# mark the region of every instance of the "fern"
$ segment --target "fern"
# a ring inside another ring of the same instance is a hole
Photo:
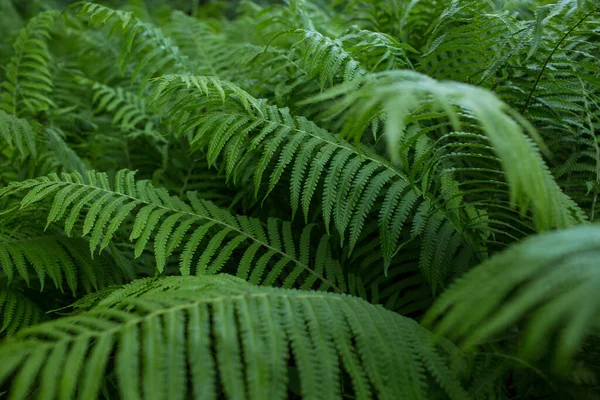
[[[106,370],[114,368],[121,398],[147,397],[172,398],[168,387],[190,388],[178,392],[175,397],[200,396],[212,398],[222,395],[232,398],[287,398],[289,362],[297,367],[302,397],[342,398],[340,375],[344,370],[352,385],[344,389],[360,398],[397,398],[398,392],[408,399],[424,399],[437,387],[454,399],[467,398],[441,351],[430,345],[425,338],[430,335],[414,322],[351,297],[257,287],[225,275],[181,278],[174,277],[132,282],[132,287],[115,292],[88,311],[77,316],[64,318],[21,331],[0,349],[3,361],[2,382],[14,375],[11,397],[18,400],[32,393],[47,396],[97,398]],[[403,379],[411,379],[416,385],[407,388],[402,386]],[[53,333],[68,326],[73,327],[59,335]],[[116,356],[114,363],[109,359],[114,351]],[[256,352],[258,345],[265,354]]]
[[[187,193],[191,206],[178,198],[170,196],[166,190],[155,189],[148,181],[135,181],[133,172],[122,170],[115,175],[114,186],[110,184],[106,174],[90,172],[84,177],[76,173],[60,177],[55,174],[47,177],[10,185],[0,194],[0,198],[24,190],[28,191],[20,202],[21,210],[43,200],[53,200],[47,218],[47,226],[64,218],[65,234],[71,235],[76,224],[82,222],[82,236],[90,235],[89,249],[92,253],[107,247],[127,217],[135,212],[133,226],[129,228],[129,239],[135,241],[135,256],[139,258],[153,234],[157,270],[161,273],[165,270],[167,260],[177,248],[184,246],[179,258],[179,270],[184,276],[190,274],[217,273],[226,265],[238,247],[244,249],[236,274],[256,284],[271,285],[278,281],[285,270],[286,275],[281,283],[283,287],[294,287],[298,279],[302,279],[301,288],[308,289],[317,284],[320,289],[344,290],[343,276],[331,256],[326,235],[321,238],[313,260],[310,249],[312,227],[308,226],[302,231],[299,247],[295,243],[290,224],[274,220],[269,221],[267,228],[258,220],[232,214],[216,207],[210,202],[202,200],[193,192]],[[196,266],[192,268],[194,257],[199,249]]]
[[[30,20],[26,27],[22,29],[14,44],[15,55],[10,60],[6,68],[6,79],[2,82],[0,98],[0,108],[10,114],[21,115],[26,111],[33,113],[46,110],[55,105],[49,96],[53,89],[52,78],[50,68],[50,56],[47,43],[57,15],[57,11],[47,11]]]
[[[160,30],[138,20],[132,12],[117,11],[101,5],[83,1],[74,4],[69,7],[78,9],[78,15],[88,17],[91,26],[102,26],[110,24],[111,31],[120,30],[126,37],[126,46],[120,57],[120,63],[121,71],[124,72],[131,59],[136,60],[135,67],[132,73],[132,79],[136,79],[141,73],[145,71],[142,82],[164,70],[184,72],[188,69],[186,60],[172,44],[168,38],[164,36]]]
[[[133,93],[124,91],[121,87],[114,89],[100,83],[88,82],[81,80],[80,84],[90,86],[94,94],[92,100],[95,104],[97,113],[105,111],[114,114],[112,123],[120,128],[123,132],[133,131],[138,125],[140,130],[147,132],[153,132],[155,123],[152,118],[148,113],[144,99],[137,96]]]
[[[348,235],[350,250],[356,245],[367,217],[373,209],[375,201],[383,201],[379,216],[379,231],[385,265],[389,266],[397,249],[402,229],[415,207],[412,235],[417,236],[423,233],[421,226],[435,209],[427,193],[423,193],[404,175],[374,153],[362,155],[350,145],[336,138],[305,119],[293,117],[288,111],[263,104],[232,84],[211,78],[175,76],[163,77],[157,86],[155,97],[160,105],[177,104],[168,111],[181,132],[197,129],[191,139],[192,145],[207,147],[208,163],[215,163],[222,152],[227,173],[235,180],[252,151],[260,154],[253,181],[256,194],[262,191],[268,195],[279,183],[286,169],[291,169],[290,187],[290,200],[293,216],[301,207],[306,220],[317,188],[321,188],[322,218],[328,232],[333,222],[343,245]],[[463,232],[463,243],[478,252],[483,246],[475,225],[473,232]],[[222,110],[189,118],[200,105],[226,101]],[[455,226],[449,235],[462,230],[463,223],[455,212],[449,212],[443,217]],[[217,140],[208,134],[211,129]],[[265,177],[266,170],[273,171]]]
[[[360,136],[374,115],[384,114],[386,118],[386,137],[391,158],[397,163],[401,162],[398,152],[408,133],[406,121],[415,110],[441,108],[455,130],[460,130],[460,114],[464,113],[476,120],[481,129],[487,136],[503,167],[510,190],[510,203],[518,205],[521,212],[531,209],[538,229],[571,226],[584,220],[584,214],[571,199],[563,193],[556,184],[532,141],[524,134],[524,130],[535,138],[539,138],[532,126],[490,93],[475,87],[453,83],[436,82],[430,78],[409,71],[400,71],[366,77],[360,90],[353,90],[347,86],[341,86],[311,100],[318,101],[345,94],[345,99],[331,111],[333,116],[344,112],[347,117],[344,124],[343,134],[356,137]],[[423,117],[412,116],[418,121],[432,116],[427,114]],[[526,165],[525,170],[520,165]]]
[[[528,240],[492,258],[467,274],[445,292],[430,310],[424,323],[429,324],[435,323],[437,330],[468,347],[476,346],[485,340],[527,320],[521,352],[525,358],[539,358],[551,342],[556,344],[554,360],[557,367],[564,369],[582,345],[584,338],[590,334],[597,334],[599,328],[595,317],[599,306],[594,299],[598,284],[598,274],[595,261],[599,244],[599,231],[596,224],[542,235]],[[472,306],[473,301],[478,303],[475,311]]]
[[[17,149],[21,155],[32,154],[34,157],[37,153],[35,141],[35,134],[34,130],[26,120],[20,119],[1,110],[0,111],[0,136],[9,149]]]
[[[0,396],[10,399],[216,398],[597,399],[600,364],[595,262],[600,186],[598,31],[600,14],[597,0],[451,0],[374,0],[206,1],[168,0],[11,2],[0,0],[0,161]]]
[[[42,310],[37,304],[26,296],[22,291],[13,289],[2,284],[0,288],[0,336],[11,336],[21,329],[29,326],[37,324],[47,319]]]
[[[106,270],[110,262],[110,258],[102,257],[97,261],[92,260],[86,250],[88,244],[84,241],[70,239],[59,233],[43,233],[29,232],[16,224],[11,231],[4,232],[0,231],[0,265],[4,274],[9,282],[16,276],[22,279],[29,285],[33,275],[39,282],[40,288],[43,292],[45,280],[49,278],[56,287],[63,292],[65,282],[74,295],[79,285],[83,285],[85,291],[89,292],[105,285],[109,282],[116,282]]]

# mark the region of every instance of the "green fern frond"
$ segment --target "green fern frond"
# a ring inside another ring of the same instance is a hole
[[[359,59],[361,64],[364,65],[369,72],[400,69],[412,69],[412,64],[407,53],[417,53],[417,50],[405,43],[401,43],[398,39],[391,35],[353,27],[340,38],[349,52]]]
[[[336,2],[344,4],[344,16],[346,21],[357,25],[364,29],[389,34],[397,38],[403,43],[407,43],[421,52],[428,37],[427,33],[440,15],[448,5],[448,2],[434,2],[422,0],[413,0],[409,1],[399,0],[373,0],[367,1],[352,0]]]
[[[52,92],[53,86],[50,65],[51,58],[47,44],[56,19],[59,13],[55,11],[46,11],[31,19],[25,28],[23,28],[14,44],[15,55],[11,58],[7,66],[5,80],[1,83],[0,102],[0,108],[10,114],[22,116],[26,110],[32,114],[49,109],[54,104],[49,96]]]
[[[45,144],[46,148],[44,152],[41,156],[43,165],[40,169],[48,171],[76,171],[82,174],[88,169],[85,163],[67,143],[64,132],[57,129],[47,128],[45,131],[46,137]]]
[[[224,82],[217,86],[214,78],[166,76],[160,80],[155,95],[158,106],[167,107],[173,125],[178,126],[180,132],[192,131],[191,144],[206,150],[209,163],[214,164],[222,155],[227,174],[235,180],[240,171],[244,171],[250,157],[255,157],[254,189],[257,195],[261,192],[269,195],[282,181],[284,173],[289,173],[290,201],[293,215],[301,208],[306,219],[316,193],[320,197],[322,218],[328,231],[333,223],[343,243],[349,238],[351,249],[356,245],[367,217],[375,214],[375,202],[383,202],[379,214],[379,227],[383,257],[387,267],[398,249],[404,224],[419,224],[419,219],[425,219],[440,206],[431,203],[430,194],[422,192],[403,174],[382,158],[371,152],[360,153],[351,145],[325,131],[306,119],[292,116],[288,110],[269,106],[252,98],[249,94]],[[478,226],[471,230],[466,227],[458,209],[444,214],[464,239],[463,244],[472,248],[472,253],[482,251],[483,244]],[[199,107],[205,107],[213,111],[198,113]],[[412,235],[420,235],[423,230],[415,229]],[[189,80],[198,80],[198,85],[190,85]]]
[[[77,9],[77,15],[82,18],[86,17],[91,25],[96,27],[109,25],[111,33],[118,32],[122,35],[126,43],[120,57],[120,66],[122,73],[129,64],[133,63],[135,68],[132,72],[132,79],[136,79],[144,72],[141,82],[146,82],[149,78],[157,76],[166,71],[184,73],[189,71],[187,59],[181,55],[178,48],[171,43],[170,39],[165,36],[160,29],[141,21],[131,12],[116,10],[98,4],[81,1],[68,7]]]
[[[418,121],[432,118],[432,111],[441,110],[441,115],[434,112],[433,117],[445,117],[455,131],[461,131],[461,118],[467,122],[474,119],[480,129],[487,137],[501,163],[510,187],[510,203],[517,205],[521,213],[531,209],[537,229],[543,229],[570,227],[585,220],[585,216],[577,204],[561,191],[541,157],[540,152],[527,134],[538,140],[538,134],[528,122],[494,95],[486,90],[465,84],[450,82],[440,82],[412,71],[396,71],[365,76],[359,91],[354,86],[342,85],[314,98],[309,101],[322,101],[341,96],[344,98],[329,112],[332,117],[344,116],[343,135],[360,138],[374,118],[383,115],[386,121],[386,137],[389,155],[396,164],[401,161],[399,153],[410,131],[408,122],[412,119]],[[425,113],[422,118],[414,112]]]
[[[0,110],[0,136],[9,149],[17,149],[21,155],[32,154],[34,157],[37,153],[35,141],[35,134],[34,130],[26,120],[20,119],[13,115],[8,114],[4,111]]]
[[[11,381],[10,399],[21,400],[33,391],[35,397],[46,396],[96,398],[105,375],[110,371],[115,373],[121,399],[130,399],[150,396],[155,398],[218,397],[260,399],[268,398],[281,399],[288,398],[290,364],[297,368],[301,394],[305,398],[341,399],[343,394],[351,394],[357,398],[406,399],[428,399],[433,395],[453,399],[468,398],[444,353],[450,351],[459,356],[450,344],[444,343],[443,350],[430,345],[431,335],[413,321],[352,297],[319,293],[257,287],[226,275],[181,278],[173,277],[134,282],[135,288],[125,290],[125,295],[76,316],[64,318],[23,330],[0,347],[1,367],[0,382]],[[349,376],[350,386],[341,388],[341,372]]]
[[[468,265],[473,257],[481,257],[485,252],[485,227],[469,221],[472,217],[479,218],[475,211],[468,215],[461,209],[446,209],[435,201],[432,194],[422,191],[406,176],[384,159],[365,148],[362,154],[349,144],[325,131],[306,119],[292,116],[288,110],[270,106],[225,83],[213,88],[214,78],[166,76],[160,80],[156,92],[157,103],[181,133],[191,132],[190,140],[193,146],[206,151],[208,162],[213,164],[222,158],[227,175],[241,186],[252,182],[239,182],[240,173],[255,165],[253,182],[256,195],[263,193],[267,196],[285,182],[288,187],[293,216],[301,209],[306,220],[317,196],[321,206],[322,219],[328,232],[333,224],[342,244],[349,240],[349,250],[353,249],[361,236],[366,218],[378,218],[382,257],[387,268],[392,260],[402,247],[401,239],[409,229],[407,241],[423,234],[422,223],[438,211],[460,239],[459,247],[468,248],[462,261]],[[430,248],[436,240],[443,239],[437,232],[427,236]],[[423,266],[428,270],[435,271],[437,264],[429,263]],[[441,284],[442,275],[430,282],[434,286]],[[188,83],[191,78],[201,82],[195,87]],[[440,234],[452,236],[445,228]],[[202,107],[212,111],[198,112]],[[436,272],[427,276],[438,277]]]
[[[365,71],[358,61],[355,60],[352,55],[345,50],[343,44],[340,40],[332,39],[314,30],[298,30],[292,33],[298,38],[298,42],[293,46],[304,46],[305,50],[301,52],[302,56],[302,63],[311,76],[318,76],[321,89],[327,84],[332,85],[336,77],[341,77],[344,82],[349,82],[361,77],[365,74]]]
[[[229,41],[225,35],[213,26],[177,10],[171,14],[169,23],[164,26],[165,33],[169,35],[180,50],[193,64],[193,69],[197,75],[217,76],[231,80],[244,76],[243,55],[243,47],[234,42]]]
[[[417,240],[403,246],[402,251],[394,258],[393,263],[387,271],[387,275],[382,275],[380,271],[381,256],[377,254],[379,245],[375,239],[368,243],[361,243],[353,253],[347,264],[348,271],[348,292],[373,304],[381,304],[387,309],[395,311],[404,316],[421,316],[431,305],[433,300],[431,287],[419,266],[419,260],[421,245]],[[449,261],[453,255],[449,254]]]
[[[440,19],[432,28],[428,39],[427,50],[420,60],[419,71],[427,74],[438,79],[448,79],[470,83],[481,83],[493,77],[495,73],[509,61],[516,51],[528,46],[534,27],[531,23],[521,23],[505,12],[492,12],[490,3],[468,0],[454,2],[444,13]]]
[[[0,198],[23,191],[27,193],[20,202],[21,210],[41,201],[46,201],[50,207],[46,226],[64,219],[64,230],[70,236],[76,224],[81,226],[83,236],[90,235],[89,247],[92,253],[107,247],[121,226],[128,228],[130,240],[135,241],[135,256],[140,257],[152,237],[157,270],[162,274],[167,264],[167,260],[178,248],[183,247],[179,259],[179,269],[182,275],[209,273],[217,273],[227,265],[234,253],[241,257],[237,265],[237,275],[257,284],[272,285],[276,283],[287,288],[299,286],[304,289],[316,288],[344,292],[344,278],[338,262],[332,258],[327,236],[320,237],[317,252],[311,251],[312,226],[304,227],[298,246],[290,223],[272,219],[265,225],[257,219],[234,215],[198,197],[198,193],[188,192],[189,205],[177,197],[172,197],[165,189],[155,189],[148,180],[136,181],[133,172],[122,170],[116,173],[112,186],[106,174],[89,172],[84,177],[77,173],[49,176],[11,184],[0,193]],[[131,215],[135,215],[132,228],[123,222]]]
[[[14,223],[8,224],[4,220],[0,232],[0,266],[9,283],[15,278],[20,277],[29,287],[33,277],[37,278],[42,292],[48,277],[62,293],[65,283],[74,295],[79,287],[83,287],[83,291],[87,293],[105,286],[110,283],[120,281],[110,276],[113,272],[106,271],[112,267],[109,257],[101,257],[97,260],[92,260],[87,250],[88,244],[86,240],[69,238],[57,232],[40,233]]]
[[[4,286],[0,286],[0,337],[13,335],[19,330],[31,325],[35,325],[47,319],[38,305],[28,298],[21,292]]]
[[[113,88],[104,84],[83,79],[77,81],[83,86],[90,87],[93,93],[92,98],[97,113],[106,112],[113,115],[112,124],[119,127],[123,132],[140,131],[154,137],[159,138],[158,134],[155,132],[157,123],[148,109],[145,98],[139,96],[134,93],[125,90],[121,87]]]
[[[439,298],[427,315],[425,324],[434,325],[439,333],[447,336],[469,348],[481,344],[514,326],[524,325],[521,352],[526,359],[536,359],[546,352],[548,345],[555,345],[554,360],[557,367],[564,369],[580,349],[586,336],[599,332],[598,318],[600,307],[596,294],[600,283],[597,261],[600,250],[600,228],[595,224],[562,231],[542,234],[531,238],[493,257],[462,277]]]

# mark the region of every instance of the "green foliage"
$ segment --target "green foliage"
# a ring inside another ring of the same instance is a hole
[[[600,374],[600,306],[595,299],[600,282],[596,268],[600,183],[598,29],[600,25],[600,4],[595,0],[485,0],[187,1],[143,0],[84,2],[37,0],[33,2],[0,1],[0,185],[0,395],[9,399],[315,398],[332,399],[599,399]]]
[[[11,58],[6,66],[6,75],[1,87],[0,108],[11,114],[19,115],[46,110],[55,104],[48,95],[53,91],[52,76],[50,68],[51,58],[47,44],[57,15],[57,11],[48,11],[39,14],[30,20],[26,27],[21,30],[13,46],[15,54]]]
[[[116,384],[121,398],[184,398],[188,396],[262,399],[286,397],[289,380],[299,379],[299,394],[307,398],[339,398],[341,393],[340,373],[344,371],[353,390],[360,398],[369,398],[374,391],[382,398],[397,398],[398,394],[426,399],[431,390],[426,384],[430,375],[451,399],[466,398],[466,394],[444,364],[444,358],[458,355],[448,342],[437,348],[427,339],[432,335],[412,320],[348,296],[258,287],[225,275],[195,277],[170,277],[159,280],[148,279],[135,281],[121,289],[112,292],[83,313],[22,330],[0,350],[4,364],[1,371],[4,376],[14,371],[18,372],[10,391],[12,397],[19,399],[36,392],[44,396],[96,398],[101,390],[101,378],[109,366],[117,372]],[[415,383],[406,388],[399,375]],[[109,360],[114,352],[116,360]],[[296,368],[289,367],[292,360]]]
[[[530,358],[544,355],[549,342],[556,340],[555,360],[563,369],[582,345],[585,336],[594,332],[598,324],[594,317],[600,307],[595,295],[599,282],[599,272],[596,267],[596,258],[600,249],[600,231],[598,226],[583,226],[568,230],[539,235],[515,246],[508,251],[493,257],[464,276],[442,295],[425,320],[430,323],[439,318],[439,331],[463,342],[467,348],[481,343],[487,337],[503,332],[521,320],[527,319],[522,347],[523,356]],[[471,305],[474,300],[478,305],[475,311]]]
[[[64,219],[64,232],[70,236],[79,221],[82,236],[90,236],[89,249],[92,254],[109,246],[122,226],[127,226],[130,241],[135,241],[134,254],[138,259],[152,238],[158,273],[164,273],[168,258],[181,247],[179,259],[179,272],[183,275],[217,273],[229,262],[234,252],[244,249],[237,263],[237,275],[255,284],[277,285],[288,288],[298,286],[303,289],[310,289],[316,283],[321,291],[331,289],[343,293],[345,284],[338,262],[332,258],[327,236],[320,237],[315,255],[311,255],[311,224],[302,230],[297,247],[291,223],[270,219],[265,227],[259,219],[231,215],[229,211],[218,208],[212,202],[201,199],[196,192],[187,192],[190,206],[177,197],[170,196],[166,190],[153,188],[152,183],[146,180],[136,181],[133,172],[122,170],[115,174],[114,185],[110,184],[106,174],[89,172],[84,177],[77,173],[60,177],[56,175],[10,184],[0,194],[0,198],[26,190],[26,195],[20,200],[19,209],[24,210],[50,198],[46,227]],[[65,270],[66,279],[72,279],[75,273]],[[126,221],[131,214],[135,214],[130,224]],[[196,266],[192,269],[192,262],[197,258]],[[67,259],[58,255],[57,260]],[[265,269],[270,272],[264,278]]]

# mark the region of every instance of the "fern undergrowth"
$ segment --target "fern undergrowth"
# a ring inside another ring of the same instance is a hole
[[[600,399],[600,275],[597,262],[600,251],[600,149],[596,132],[600,127],[600,4],[595,0],[387,0],[191,1],[142,0],[85,2],[0,0],[0,273],[0,399],[373,399]]]

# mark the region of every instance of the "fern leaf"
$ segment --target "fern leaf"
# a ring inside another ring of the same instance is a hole
[[[122,73],[131,62],[135,63],[132,73],[132,79],[136,79],[144,72],[141,82],[146,82],[152,77],[159,75],[161,71],[176,71],[181,73],[189,71],[186,58],[181,55],[177,47],[172,45],[171,41],[162,33],[160,29],[141,21],[131,12],[116,10],[98,4],[81,1],[70,6],[71,9],[77,9],[77,15],[82,18],[87,18],[92,26],[101,26],[110,25],[111,33],[118,31],[126,41],[125,47],[120,57],[120,65]]]
[[[1,359],[21,361],[4,363],[0,382],[4,383],[14,375],[13,391],[21,397],[31,390],[38,379],[48,382],[51,373],[61,385],[47,385],[45,395],[58,395],[63,398],[71,397],[78,388],[96,398],[98,389],[84,373],[94,366],[93,372],[97,377],[115,372],[121,397],[136,398],[142,393],[164,398],[169,395],[160,388],[162,378],[181,383],[180,397],[185,397],[193,392],[213,398],[219,385],[227,396],[287,398],[288,346],[292,348],[290,361],[298,367],[302,393],[307,396],[312,394],[341,399],[340,372],[343,368],[349,375],[354,388],[344,388],[366,396],[374,394],[379,398],[396,398],[402,387],[420,388],[410,393],[408,399],[425,399],[428,393],[446,394],[451,399],[468,398],[442,350],[430,344],[431,334],[410,320],[352,297],[272,288],[259,288],[226,275],[198,277],[173,277],[142,281],[136,292],[131,292],[110,305],[97,306],[77,316],[64,318],[21,331],[0,347]],[[48,370],[57,358],[57,348],[64,352],[64,368]],[[74,327],[62,335],[41,337],[66,324]],[[256,343],[263,343],[267,357],[256,357]],[[116,350],[114,366],[105,361]],[[73,378],[82,376],[84,381],[77,385]],[[439,383],[426,377],[430,372]],[[192,387],[184,385],[188,376]]]
[[[522,211],[531,210],[538,229],[543,230],[555,227],[570,227],[585,220],[583,213],[575,203],[561,191],[554,181],[536,146],[525,132],[539,140],[537,132],[528,123],[494,95],[480,88],[451,82],[438,82],[428,77],[409,71],[400,71],[369,75],[362,80],[363,84],[358,91],[352,86],[339,86],[309,101],[321,101],[342,95],[346,97],[330,112],[334,115],[345,114],[344,135],[360,137],[373,116],[378,116],[385,110],[394,116],[387,123],[392,160],[399,161],[397,153],[399,147],[398,136],[406,132],[405,119],[411,115],[413,109],[420,107],[440,107],[456,131],[461,130],[458,109],[466,110],[477,120],[493,146],[494,150],[500,159],[510,187],[510,201]],[[528,165],[520,169],[519,165]]]
[[[1,84],[0,108],[10,114],[22,116],[26,111],[32,114],[49,109],[55,105],[49,96],[53,90],[52,78],[50,70],[50,65],[51,58],[47,43],[59,12],[53,10],[41,13],[30,20],[27,26],[23,28],[14,44],[15,55],[11,58],[6,67],[7,71],[6,78]]]
[[[37,304],[28,298],[20,291],[2,286],[0,289],[0,336],[10,336],[14,334],[22,328],[42,322],[46,319],[44,312]]]
[[[153,235],[157,271],[165,271],[167,257],[183,242],[184,249],[180,256],[181,273],[190,274],[193,259],[197,264],[194,272],[201,275],[210,264],[214,274],[229,263],[233,252],[240,247],[250,254],[243,258],[249,261],[240,265],[239,274],[246,275],[257,245],[275,258],[265,261],[261,268],[266,268],[268,262],[278,262],[277,274],[269,274],[269,282],[277,280],[286,270],[288,274],[283,283],[283,287],[295,287],[299,281],[315,276],[323,288],[343,291],[344,285],[341,275],[337,270],[340,266],[332,257],[330,251],[315,253],[311,251],[310,232],[297,246],[290,230],[283,229],[283,238],[267,238],[259,221],[232,214],[199,197],[193,192],[187,193],[191,206],[172,196],[163,189],[155,189],[149,181],[137,181],[136,185],[122,186],[123,179],[131,181],[134,172],[122,171],[115,176],[117,191],[108,181],[106,174],[90,172],[84,177],[77,173],[51,176],[9,185],[8,192],[13,193],[23,190],[28,191],[20,203],[22,209],[42,201],[49,206],[48,223],[56,223],[63,218],[63,214],[52,211],[69,207],[65,202],[69,201],[74,205],[64,224],[66,233],[70,235],[78,221],[84,220],[81,226],[83,237],[91,233],[90,248],[92,254],[99,248],[104,249],[111,240],[121,224],[128,216],[134,217],[129,237],[135,241],[135,258],[139,257],[146,248]],[[314,265],[326,262],[335,266],[332,271],[324,270],[317,274]],[[251,278],[252,283],[260,283],[265,279],[257,268]],[[187,241],[183,241],[183,234],[193,228],[191,236]],[[284,240],[286,244],[285,250],[280,245]],[[66,190],[73,195],[65,196]],[[212,237],[207,237],[210,231]]]
[[[593,295],[599,279],[595,266],[600,242],[600,231],[597,226],[590,225],[557,232],[540,234],[514,246],[485,262],[467,274],[442,294],[427,315],[426,324],[434,324],[440,333],[452,337],[467,348],[473,348],[521,321],[527,320],[520,353],[528,359],[537,359],[548,346],[554,345],[554,366],[563,371],[569,365],[587,335],[596,331],[597,327],[594,317],[600,306]],[[472,306],[473,302],[477,302],[476,310]]]
[[[84,291],[89,292],[104,286],[112,282],[119,282],[118,275],[113,275],[115,271],[110,270],[115,267],[111,264],[110,257],[103,257],[99,260],[92,260],[86,250],[87,244],[85,240],[69,238],[57,232],[42,233],[26,229],[20,232],[8,230],[11,225],[4,224],[0,232],[0,266],[9,281],[18,276],[30,285],[32,273],[37,275],[42,291],[48,276],[59,290],[63,291],[65,282],[74,295],[81,284]],[[11,228],[18,228],[18,225]]]
[[[12,115],[8,114],[4,111],[0,110],[0,136],[7,145],[9,149],[17,149],[21,155],[31,154],[31,155],[36,156],[37,152],[35,140],[35,134],[34,130],[26,120],[20,119]]]
[[[348,233],[356,239],[362,230],[359,225],[365,217],[352,217],[368,214],[374,210],[375,200],[385,198],[387,191],[400,185],[406,188],[402,196],[412,198],[410,205],[424,201],[425,194],[415,187],[409,185],[409,178],[373,152],[359,153],[349,144],[337,138],[305,119],[292,116],[288,110],[266,105],[230,83],[219,83],[220,90],[212,89],[206,84],[198,90],[185,82],[192,78],[187,77],[167,76],[159,81],[156,91],[157,105],[168,108],[173,124],[180,126],[180,132],[192,132],[191,141],[201,149],[211,145],[213,138],[208,133],[225,117],[233,117],[241,123],[230,122],[226,131],[219,131],[219,139],[228,138],[228,143],[222,144],[225,161],[235,181],[237,171],[244,170],[249,158],[253,154],[262,152],[261,162],[271,160],[275,163],[270,169],[268,194],[282,181],[285,171],[290,170],[290,205],[294,214],[302,205],[306,218],[316,189],[323,183],[320,195],[322,199],[321,214],[328,230],[332,220],[343,244]],[[385,265],[389,266],[397,250],[402,224],[412,217],[409,209],[400,209],[396,207],[401,198],[393,196],[392,214],[380,214],[381,224],[380,234]],[[465,245],[480,249],[484,246],[478,238],[479,232],[465,234]],[[266,180],[267,169],[264,163],[254,172],[255,189],[263,189],[257,185]],[[445,214],[459,232],[463,232],[462,225],[468,223],[456,217],[454,212]],[[202,115],[197,114],[197,105],[209,102],[216,110]],[[369,179],[375,174],[382,174],[375,192],[368,184]],[[365,205],[371,204],[371,208],[357,208],[366,190],[370,200]],[[178,108],[170,108],[171,99],[178,99]],[[398,228],[397,233],[388,234],[384,231]],[[235,151],[235,160],[230,159],[231,151]],[[225,90],[225,103],[221,102],[223,98],[221,90]],[[195,78],[207,83],[206,77]],[[282,139],[291,133],[292,137],[287,140]],[[198,115],[190,120],[189,115]],[[183,104],[182,98],[189,99]]]

